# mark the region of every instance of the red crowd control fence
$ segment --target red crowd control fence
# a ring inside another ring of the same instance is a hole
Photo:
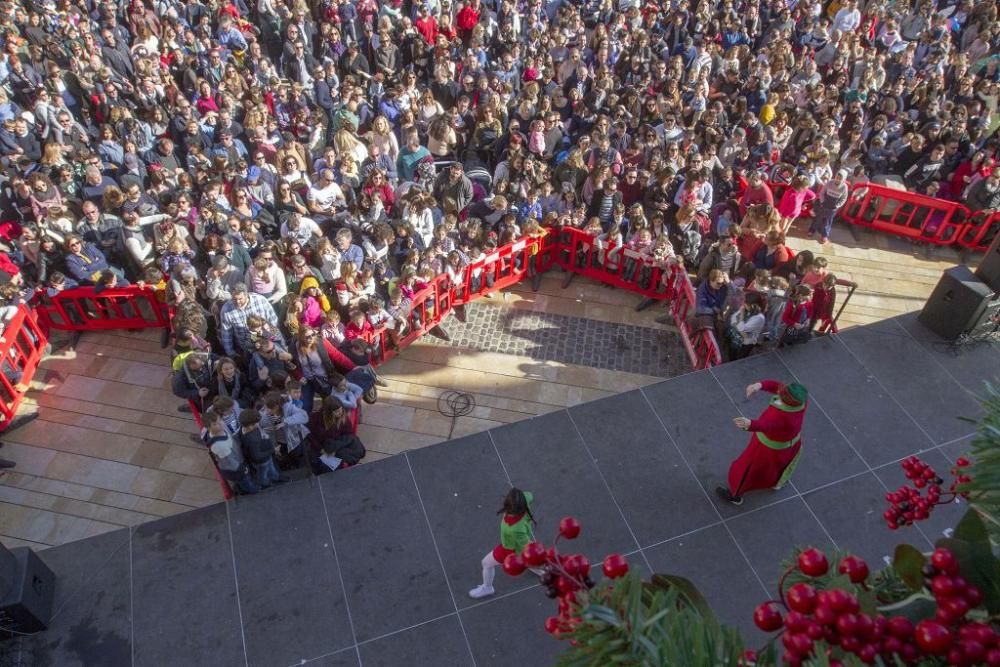
[[[985,251],[989,248],[1000,231],[1000,212],[994,211],[976,211],[969,219],[958,241],[961,246],[976,251]]]
[[[847,201],[840,212],[842,218],[853,224],[912,239],[940,245],[950,245],[960,241],[971,217],[969,210],[958,203],[873,184],[858,184],[852,190]]]
[[[670,306],[670,312],[678,329],[683,344],[693,368],[697,370],[705,369],[722,363],[721,353],[713,331],[710,329],[697,327],[693,324],[696,295],[689,276],[685,270],[679,266],[674,268],[670,282],[672,286],[671,291],[674,297]]]
[[[670,264],[654,262],[649,256],[624,246],[605,245],[593,236],[580,229],[565,227],[559,230],[554,262],[566,271],[592,278],[600,282],[631,291],[652,299],[663,300],[671,298]]]
[[[5,430],[14,417],[26,390],[45,351],[47,339],[32,310],[22,303],[18,307],[12,318],[7,321],[0,336],[0,414],[3,420],[0,424],[0,431]]]
[[[852,190],[848,200],[839,212],[840,217],[852,224],[858,225],[915,240],[943,246],[956,245],[971,251],[985,252],[1000,232],[1000,213],[992,211],[972,211],[960,203],[869,183],[856,185]]]
[[[170,321],[169,307],[160,301],[155,290],[148,287],[129,286],[98,290],[93,287],[82,287],[62,291],[51,297],[44,298],[35,308],[39,319],[48,329],[65,330],[94,330],[156,328],[169,327]]]

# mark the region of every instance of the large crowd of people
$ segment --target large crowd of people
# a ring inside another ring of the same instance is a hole
[[[852,185],[883,174],[917,192],[965,201],[974,208],[1000,209],[1000,178],[994,129],[1000,77],[998,2],[932,1],[604,0],[323,0],[219,0],[133,0],[119,2],[0,2],[0,159],[2,163],[0,293],[8,306],[85,285],[105,289],[140,283],[158,288],[177,311],[173,327],[174,391],[205,414],[205,437],[227,478],[247,493],[283,480],[280,469],[306,459],[317,472],[356,462],[365,452],[355,432],[359,400],[375,400],[380,379],[372,369],[372,335],[381,330],[390,346],[414,326],[413,297],[443,273],[460,282],[465,267],[515,239],[575,227],[591,233],[605,263],[626,246],[652,264],[686,266],[698,282],[697,316],[715,330],[732,358],[747,354],[764,337],[794,344],[816,327],[829,330],[836,281],[823,259],[787,250],[784,234],[805,215],[810,236],[824,244]]]

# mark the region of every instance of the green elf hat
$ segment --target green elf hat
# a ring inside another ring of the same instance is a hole
[[[804,404],[808,398],[808,391],[804,386],[798,383],[792,383],[785,386],[781,391],[779,396],[783,403],[791,407],[796,407]]]

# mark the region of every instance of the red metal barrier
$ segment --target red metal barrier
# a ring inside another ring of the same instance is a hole
[[[689,276],[685,270],[678,266],[673,269],[671,277],[673,300],[669,308],[692,366],[696,370],[702,370],[722,363],[722,356],[712,329],[695,329],[691,324],[696,301],[696,294]]]
[[[594,236],[576,228],[565,227],[560,230],[555,262],[567,271],[592,278],[600,282],[631,291],[653,299],[664,300],[671,298],[671,281],[663,279],[668,268],[653,262],[649,256],[623,246],[599,248]]]
[[[977,211],[971,215],[958,240],[960,245],[972,251],[983,252],[987,251],[1000,230],[1000,212],[992,211]]]
[[[24,304],[20,304],[12,318],[6,322],[0,340],[0,414],[2,418],[0,425],[0,431],[5,430],[15,415],[26,390],[43,355],[47,343],[47,339],[37,321],[34,313]]]
[[[954,202],[869,183],[855,185],[839,215],[850,223],[920,241],[941,245],[950,245],[963,240],[969,227],[970,211],[962,205]]]
[[[149,287],[129,286],[98,291],[91,287],[82,287],[60,292],[54,297],[44,299],[35,309],[42,324],[50,329],[63,330],[92,330],[158,328],[165,328],[170,326],[170,315],[168,306],[158,300],[156,291]]]
[[[378,366],[393,358],[403,349],[438,325],[453,310],[455,303],[455,289],[447,275],[443,274],[438,276],[428,285],[414,295],[405,332],[400,336],[383,325],[363,338],[372,347],[372,365]],[[498,259],[491,270],[501,271],[500,263],[504,260]],[[503,255],[508,262],[512,257],[508,252]]]

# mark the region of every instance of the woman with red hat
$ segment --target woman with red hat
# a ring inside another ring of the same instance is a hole
[[[747,398],[761,389],[774,394],[769,401],[769,405],[759,418],[753,420],[742,417],[733,418],[736,426],[752,433],[750,442],[739,458],[731,464],[728,476],[728,489],[720,486],[716,489],[718,496],[735,505],[741,505],[745,492],[768,488],[780,489],[788,480],[797,465],[801,449],[801,429],[807,406],[808,392],[803,385],[796,383],[786,385],[771,379],[749,385],[746,390]]]

